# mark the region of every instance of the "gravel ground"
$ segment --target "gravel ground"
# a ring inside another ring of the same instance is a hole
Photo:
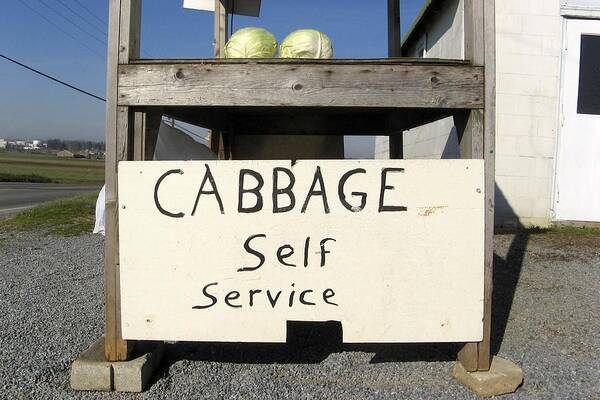
[[[270,399],[280,398],[401,399],[449,398],[468,399],[476,397],[450,377],[457,346],[327,346],[315,344],[308,346],[257,345],[253,346],[176,344],[168,347],[163,367],[152,386],[142,395],[73,392],[68,383],[70,363],[102,333],[102,237],[88,235],[72,238],[49,236],[38,233],[0,233],[0,398],[14,399],[103,398],[146,398],[150,399],[201,398]],[[494,352],[523,366],[526,383],[509,399],[600,399],[600,238],[521,234],[498,236],[496,248],[494,335]]]

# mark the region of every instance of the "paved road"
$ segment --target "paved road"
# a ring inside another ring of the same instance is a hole
[[[0,219],[36,205],[47,201],[63,197],[69,197],[80,193],[100,190],[97,186],[52,184],[32,183],[10,183],[0,182]]]

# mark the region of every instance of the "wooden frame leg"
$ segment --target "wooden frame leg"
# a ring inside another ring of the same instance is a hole
[[[490,349],[491,329],[491,302],[492,280],[493,246],[493,188],[491,194],[486,184],[485,202],[486,206],[485,227],[484,276],[484,308],[483,331],[483,341],[476,343],[468,343],[459,351],[458,359],[468,372],[489,370],[491,361]],[[483,110],[472,110],[455,114],[454,119],[460,146],[461,159],[485,159],[484,144],[485,123]],[[487,174],[494,173],[493,169],[489,170],[486,164],[486,183],[488,179]],[[491,197],[492,208],[489,207]]]
[[[154,153],[162,120],[162,111],[158,110],[154,111],[139,112],[135,112],[134,120],[133,149],[133,160],[139,161],[144,160],[153,160]]]
[[[131,59],[139,58],[141,8],[141,0],[109,0],[109,11],[107,74],[107,95],[105,183],[106,209],[105,268],[105,357],[107,361],[123,361],[128,359],[131,349],[129,343],[122,338],[121,325],[119,263],[118,214],[118,161],[130,159],[135,150],[132,142],[135,122],[134,115],[129,108],[117,105],[118,65],[128,63]]]
[[[106,186],[105,191],[106,199],[105,274],[105,354],[107,361],[123,361],[129,358],[130,348],[128,342],[122,339],[121,326],[120,296],[119,259],[118,214],[118,162],[129,158],[130,133],[133,123],[133,116],[127,107],[116,107],[114,119],[109,118],[108,131],[115,134],[108,137],[112,140],[107,142],[106,173]]]
[[[403,132],[401,131],[389,135],[389,159],[404,159],[403,144]]]

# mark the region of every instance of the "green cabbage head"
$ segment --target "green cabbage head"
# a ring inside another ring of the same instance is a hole
[[[226,58],[272,58],[275,56],[278,44],[274,36],[268,31],[262,28],[249,27],[238,30],[234,33],[226,44],[224,51]]]
[[[319,31],[311,29],[301,29],[291,33],[285,38],[280,47],[280,54],[281,58],[298,58],[321,59],[329,59],[333,57],[333,48],[332,43],[329,37],[323,33]]]

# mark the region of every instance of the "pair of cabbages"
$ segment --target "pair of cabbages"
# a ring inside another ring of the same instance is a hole
[[[245,28],[235,32],[225,46],[225,58],[271,58],[275,57],[278,44],[274,36],[266,30],[261,28]],[[297,58],[330,59],[333,55],[332,43],[328,36],[321,32],[311,29],[302,29],[291,33],[285,38],[280,47],[280,58]]]

